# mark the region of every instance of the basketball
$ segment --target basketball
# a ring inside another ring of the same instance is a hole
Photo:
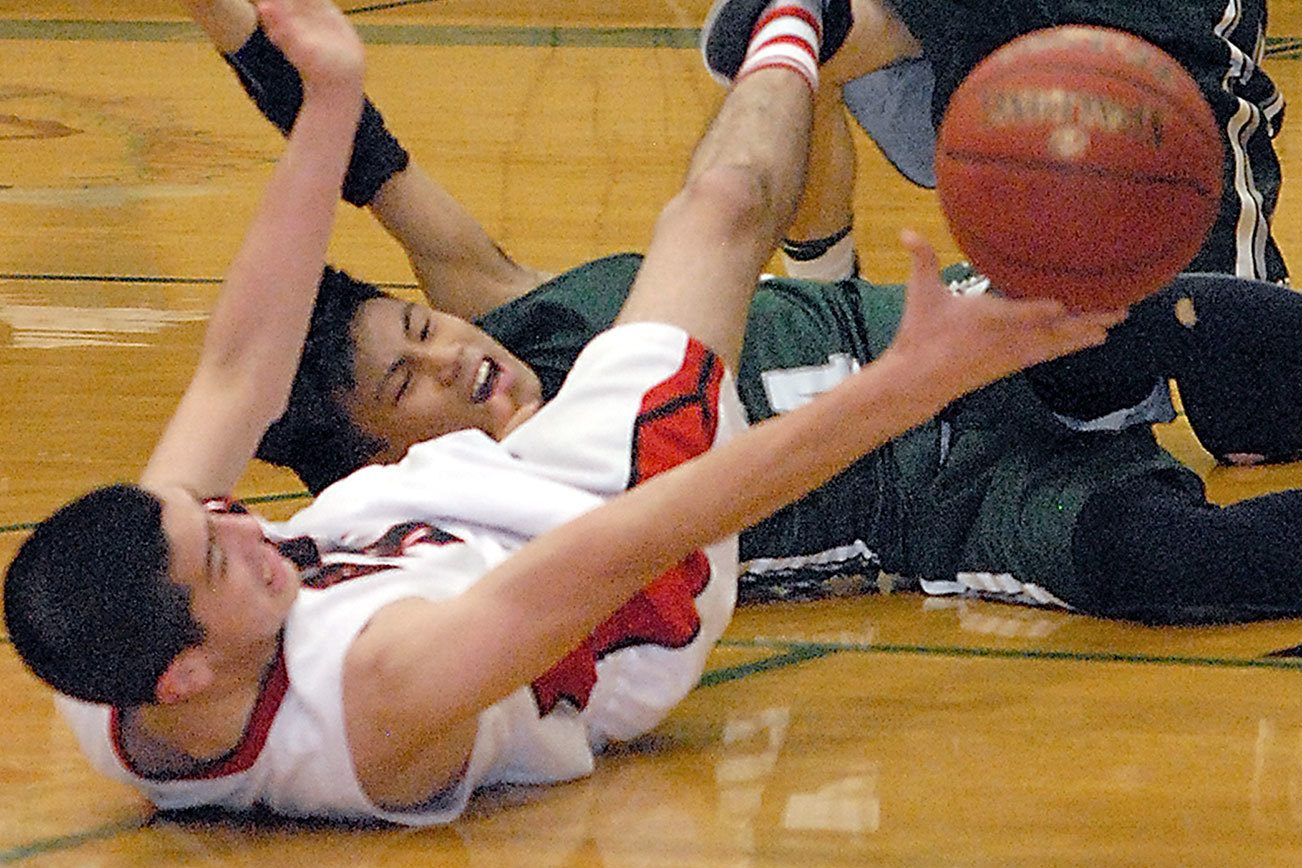
[[[1092,26],[1065,26],[1032,32],[1005,45],[979,63],[954,92],[937,135],[936,188],[951,232],[962,251],[1002,294],[1013,297],[1053,297],[1078,310],[1126,306],[1165,286],[1198,252],[1219,210],[1224,147],[1213,114],[1194,81],[1174,59],[1148,42],[1125,32]]]

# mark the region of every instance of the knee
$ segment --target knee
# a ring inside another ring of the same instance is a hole
[[[768,233],[775,218],[770,187],[761,173],[748,165],[733,164],[711,167],[689,179],[663,212],[662,219],[681,220],[693,226],[703,241],[727,242],[754,238],[757,234]]]

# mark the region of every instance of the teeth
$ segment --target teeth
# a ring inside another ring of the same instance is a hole
[[[491,359],[485,358],[479,367],[472,387],[471,400],[476,403],[486,400],[490,395],[492,386],[497,370],[497,366]]]

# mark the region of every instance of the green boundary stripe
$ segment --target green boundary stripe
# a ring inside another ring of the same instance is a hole
[[[700,31],[695,28],[649,27],[542,27],[479,25],[379,24],[357,24],[357,28],[366,44],[377,45],[475,46],[616,48],[696,48]],[[42,20],[0,19],[0,40],[38,40],[135,42],[207,42],[206,38],[196,26],[187,21],[132,21],[112,22],[62,19]]]
[[[366,43],[378,45],[424,45],[441,46],[464,45],[540,47],[696,48],[700,31],[696,28],[670,27],[561,27],[366,23],[357,26]],[[100,21],[69,19],[0,19],[0,40],[36,40],[146,42],[204,42],[205,38],[190,21]],[[1266,56],[1274,59],[1302,59],[1302,37],[1276,36],[1267,38]],[[362,13],[413,4],[392,1],[354,9],[349,13]]]
[[[241,503],[254,505],[266,503],[291,501],[308,499],[312,496],[307,491],[299,491],[256,495],[239,499]],[[22,522],[6,525],[0,525],[0,534],[32,531],[39,522],[32,521],[30,522]]]
[[[25,859],[49,854],[53,852],[70,849],[84,844],[111,838],[121,834],[139,830],[150,824],[152,818],[145,817],[111,824],[82,832],[49,838],[6,850],[0,851],[0,864],[10,864]]]
[[[198,42],[205,40],[197,26],[187,21],[165,22],[130,21],[115,22],[49,19],[1,19],[0,24],[0,40],[71,41],[82,40],[89,41]]]
[[[708,671],[704,673],[697,686],[701,688],[708,688],[719,684],[742,679],[751,675],[783,668],[836,653],[844,649],[819,644],[801,644],[784,653],[745,664]]]
[[[222,277],[193,277],[154,275],[72,274],[21,272],[0,272],[0,281],[62,283],[122,283],[145,284],[202,285],[219,285],[224,282]],[[414,281],[373,281],[372,285],[385,289],[408,290],[419,290],[419,284]]]
[[[1302,38],[1291,36],[1285,37],[1267,37],[1265,56],[1272,59],[1291,60],[1302,58]]]
[[[1302,659],[1289,659],[1276,657],[1258,658],[1227,658],[1167,655],[1132,654],[1112,652],[1085,652],[1024,649],[1001,649],[981,647],[879,643],[807,643],[796,641],[764,640],[725,640],[718,643],[721,647],[744,648],[767,648],[795,653],[802,649],[816,649],[822,652],[819,656],[834,652],[848,652],[969,658],[1043,660],[1055,661],[1116,663],[1146,665],[1173,665],[1214,668],[1302,670]]]

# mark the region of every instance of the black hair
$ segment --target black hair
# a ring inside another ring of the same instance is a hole
[[[351,326],[360,306],[367,301],[390,296],[373,285],[355,279],[344,272],[327,266],[323,273],[306,340],[286,410],[263,435],[256,453],[258,458],[293,470],[313,494],[367,463],[384,445],[382,441],[361,431],[352,421],[342,400],[354,388],[356,347]]]
[[[171,581],[168,574],[170,551],[161,523],[162,505],[156,497],[136,486],[120,484],[96,490],[65,506],[40,523],[21,547],[8,569],[4,585],[4,617],[9,636],[20,657],[37,676],[63,694],[90,701],[126,707],[154,702],[156,682],[179,652],[203,641],[204,632],[191,613],[188,589]]]

